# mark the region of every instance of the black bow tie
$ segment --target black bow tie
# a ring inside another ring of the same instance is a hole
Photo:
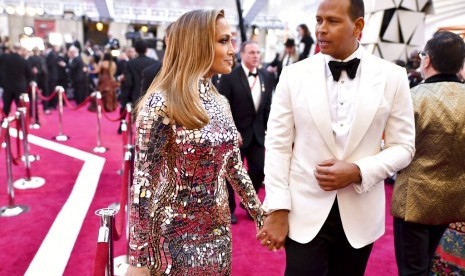
[[[341,75],[341,70],[346,70],[347,73],[350,78],[353,79],[355,78],[358,66],[359,66],[360,60],[361,59],[355,58],[347,62],[328,61],[330,62],[328,64],[334,80],[334,81],[338,81]]]
[[[258,72],[255,73],[249,72],[248,77],[253,76],[253,77],[257,77],[258,76]]]

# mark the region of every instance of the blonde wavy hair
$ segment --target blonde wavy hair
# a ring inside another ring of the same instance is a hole
[[[209,121],[208,116],[200,101],[198,90],[198,81],[207,75],[213,63],[215,53],[214,48],[217,20],[224,17],[224,10],[195,10],[186,13],[173,23],[169,36],[169,43],[164,56],[162,67],[160,72],[151,84],[143,98],[139,102],[136,109],[138,113],[147,99],[153,94],[159,91],[163,92],[165,96],[168,116],[175,121],[176,124],[181,125],[189,129],[194,129],[204,127]]]

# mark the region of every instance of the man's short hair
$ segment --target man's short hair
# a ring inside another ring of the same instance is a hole
[[[145,41],[141,39],[139,40],[137,40],[134,45],[135,51],[140,55],[145,55],[145,54],[147,50],[147,45]]]
[[[253,44],[258,44],[254,41],[250,40],[243,42],[240,47],[240,53],[243,53],[245,51],[245,47],[248,45]]]
[[[433,68],[440,73],[445,74],[455,74],[459,72],[462,67],[464,63],[465,55],[465,44],[462,38],[458,35],[454,33],[446,31],[437,31],[433,36],[427,43],[424,49],[424,51],[429,57]]]
[[[350,3],[349,14],[352,20],[356,20],[357,18],[362,17],[363,18],[365,13],[364,4],[363,0],[350,0]]]

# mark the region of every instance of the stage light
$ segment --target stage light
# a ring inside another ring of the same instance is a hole
[[[25,35],[30,36],[34,33],[34,31],[32,27],[28,26],[27,26],[23,28],[23,31]]]
[[[41,8],[36,8],[36,14],[40,16],[44,15],[44,10]]]
[[[25,8],[23,6],[20,6],[16,7],[15,11],[17,15],[24,16],[25,14]]]
[[[148,32],[148,27],[146,25],[142,25],[144,26],[141,26],[140,30],[144,33]]]
[[[26,13],[27,15],[32,17],[36,15],[36,9],[33,7],[30,6],[26,7]]]
[[[101,22],[97,22],[96,24],[96,28],[98,31],[102,31],[104,27],[104,24]]]
[[[7,6],[5,10],[6,10],[7,13],[11,15],[15,13],[15,8],[11,6]]]

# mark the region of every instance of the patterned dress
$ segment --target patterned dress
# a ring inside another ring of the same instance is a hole
[[[148,98],[138,116],[137,121],[136,147],[134,180],[131,192],[130,229],[130,264],[134,266],[149,266],[152,275],[229,275],[231,264],[231,241],[230,216],[225,178],[229,180],[256,222],[257,227],[261,227],[263,222],[263,209],[240,158],[237,133],[227,100],[211,88],[211,80],[200,80],[198,90],[200,99],[211,121],[203,128],[190,130],[172,123],[166,113],[166,105],[163,93],[155,93]]]

